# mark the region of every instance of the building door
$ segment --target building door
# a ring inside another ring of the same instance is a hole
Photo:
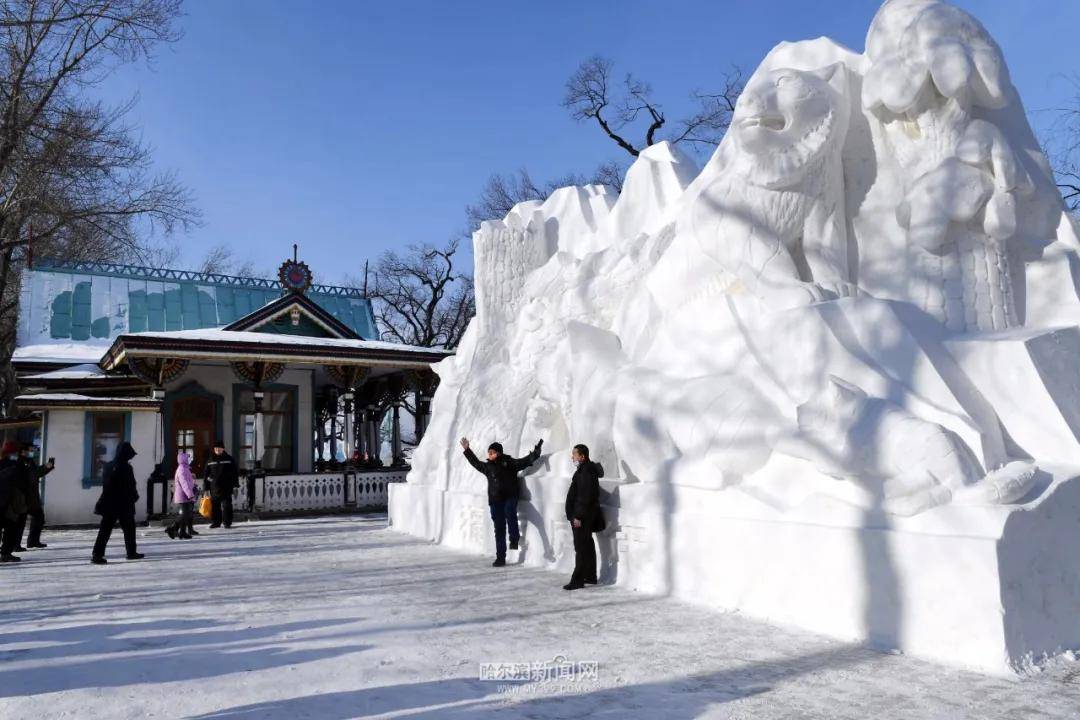
[[[200,478],[204,473],[206,459],[212,448],[216,430],[216,404],[213,398],[195,396],[176,400],[172,405],[174,442],[177,452],[187,452],[192,460],[191,465],[193,474]]]

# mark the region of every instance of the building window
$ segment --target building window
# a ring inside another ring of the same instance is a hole
[[[265,392],[260,426],[256,427],[256,416],[254,412],[254,398],[251,390],[245,388],[239,395],[239,451],[238,464],[245,469],[251,469],[254,464],[256,436],[257,430],[258,444],[262,451],[262,467],[266,472],[294,472],[293,464],[295,435],[294,420],[294,393],[287,390]]]
[[[98,485],[102,484],[106,465],[114,459],[118,446],[126,439],[128,428],[128,416],[123,413],[88,413],[87,418],[87,455],[85,484]]]

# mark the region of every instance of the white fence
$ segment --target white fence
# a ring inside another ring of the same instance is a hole
[[[409,468],[388,468],[379,470],[356,472],[330,472],[303,474],[272,475],[256,479],[254,490],[254,508],[256,512],[279,513],[314,511],[327,511],[387,506],[390,483],[404,482]],[[247,478],[242,478],[233,496],[233,507],[238,511],[246,510],[249,506]],[[173,514],[176,510],[172,501],[173,483],[171,478],[167,484],[168,511]],[[154,503],[160,509],[161,503]]]

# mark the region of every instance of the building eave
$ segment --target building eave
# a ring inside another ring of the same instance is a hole
[[[15,406],[23,411],[64,410],[87,410],[150,411],[155,412],[160,410],[162,406],[161,401],[147,398],[131,398],[97,397],[63,394],[38,394],[34,395],[19,395],[14,400]]]
[[[425,369],[453,354],[448,351],[395,350],[386,348],[334,346],[298,343],[278,343],[270,341],[215,340],[157,336],[121,335],[102,358],[101,367],[108,372],[124,366],[128,358],[145,357],[250,362],[254,360],[296,364],[329,365],[348,365],[402,369]]]

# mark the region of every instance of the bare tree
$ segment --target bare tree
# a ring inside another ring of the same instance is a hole
[[[720,143],[729,126],[735,108],[735,104],[743,88],[742,72],[735,66],[724,78],[724,86],[718,93],[706,93],[696,89],[691,95],[699,108],[692,116],[679,120],[679,128],[669,139],[673,144],[684,143],[691,144],[695,150],[710,151]]]
[[[533,200],[543,201],[559,188],[577,185],[594,184],[606,185],[620,193],[622,189],[622,179],[626,169],[613,160],[600,165],[590,178],[580,174],[569,174],[541,183],[535,182],[527,169],[523,168],[510,175],[493,174],[485,184],[476,203],[465,206],[468,225],[468,234],[479,228],[481,221],[504,218],[514,206],[522,202]]]
[[[409,246],[407,255],[388,250],[381,256],[374,270],[374,284],[369,293],[382,336],[386,340],[417,346],[453,349],[460,341],[475,310],[472,277],[457,269],[459,240],[453,239],[440,248],[430,244]]]
[[[714,147],[719,143],[728,126],[734,106],[743,85],[741,72],[735,67],[724,77],[724,86],[718,93],[707,93],[696,89],[691,96],[698,108],[694,114],[677,122],[675,131],[663,137],[657,133],[669,123],[660,103],[654,99],[652,85],[627,73],[621,83],[613,81],[614,62],[607,58],[595,56],[584,61],[566,83],[566,90],[562,103],[570,112],[572,118],[579,121],[595,121],[605,135],[633,157],[637,157],[643,149],[661,140],[677,143],[688,143],[700,152],[703,146]],[[627,131],[645,123],[641,142],[635,142]]]
[[[596,184],[605,185],[613,189],[620,194],[622,193],[624,179],[627,168],[627,166],[613,160],[603,162],[595,171],[591,183]]]
[[[494,174],[490,177],[482,189],[477,202],[466,206],[466,215],[469,226],[469,232],[475,231],[483,221],[504,218],[516,204],[532,200],[544,200],[555,190],[561,187],[588,183],[586,179],[579,175],[571,174],[540,184],[535,182],[528,170],[521,168],[517,172],[508,175]]]
[[[1044,143],[1044,148],[1053,168],[1058,187],[1069,210],[1075,212],[1080,210],[1080,76],[1071,78],[1074,94],[1071,104],[1058,110],[1050,127],[1048,139]]]
[[[190,194],[171,173],[152,174],[149,150],[124,121],[131,104],[112,109],[86,98],[86,92],[103,79],[116,64],[147,58],[156,45],[176,41],[180,35],[173,25],[180,14],[180,0],[2,0],[0,8],[0,276],[0,370],[8,370],[13,347],[18,278],[31,242],[35,252],[75,259],[131,259],[145,261],[161,250],[147,239],[199,221]]]
[[[204,256],[199,266],[199,271],[208,274],[230,275],[236,277],[251,278],[257,276],[253,261],[247,260],[242,262],[238,261],[232,248],[224,244],[218,244],[209,249]]]

